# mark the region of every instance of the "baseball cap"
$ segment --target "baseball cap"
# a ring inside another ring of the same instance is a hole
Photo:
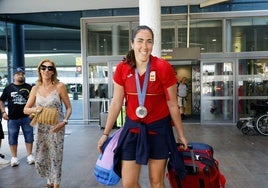
[[[13,74],[16,74],[21,72],[21,73],[25,74],[25,71],[21,68],[17,68],[15,69]]]

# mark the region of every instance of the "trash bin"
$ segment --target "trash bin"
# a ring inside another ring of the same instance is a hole
[[[78,93],[77,92],[73,92],[73,100],[78,100]]]

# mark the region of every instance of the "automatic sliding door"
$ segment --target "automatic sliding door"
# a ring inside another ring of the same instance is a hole
[[[234,61],[225,60],[227,61],[205,62],[201,63],[202,81],[201,90],[202,91],[201,98],[201,124],[233,123],[234,121],[234,92],[233,94],[234,88]]]
[[[238,69],[237,88],[238,98],[237,105],[238,113],[238,117],[246,117],[250,116],[255,115],[256,111],[254,107],[252,109],[252,104],[263,105],[267,103],[268,99],[267,95],[268,91],[268,59],[240,59],[238,62]],[[263,109],[258,109],[259,111]]]
[[[94,120],[99,120],[100,114],[102,112],[108,111],[108,106],[109,102],[108,97],[108,69],[107,62],[102,62],[104,63],[98,62],[100,63],[89,64],[89,101],[90,117],[91,121]]]
[[[100,113],[104,112],[108,112],[110,101],[113,95],[113,75],[117,64],[122,59],[120,59],[116,57],[100,57],[102,56],[98,57],[90,58],[90,61],[88,61],[87,68],[88,69],[87,88],[89,99],[86,105],[85,104],[86,108],[89,119],[89,121],[99,121],[100,115]]]

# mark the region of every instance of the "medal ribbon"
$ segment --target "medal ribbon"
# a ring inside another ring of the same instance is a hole
[[[138,101],[140,106],[144,106],[146,92],[147,90],[149,77],[150,67],[150,59],[147,65],[145,76],[145,79],[144,80],[142,90],[140,86],[140,82],[139,80],[137,68],[135,69],[135,73],[136,87],[138,95]]]

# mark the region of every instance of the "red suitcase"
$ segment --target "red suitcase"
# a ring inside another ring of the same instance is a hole
[[[226,180],[224,176],[220,172],[219,168],[219,164],[217,160],[213,158],[213,148],[208,144],[192,142],[193,143],[189,143],[188,149],[186,151],[182,151],[183,155],[186,172],[186,176],[184,179],[180,179],[175,170],[171,168],[170,161],[168,164],[168,168],[167,177],[169,181],[171,188],[224,188]]]

